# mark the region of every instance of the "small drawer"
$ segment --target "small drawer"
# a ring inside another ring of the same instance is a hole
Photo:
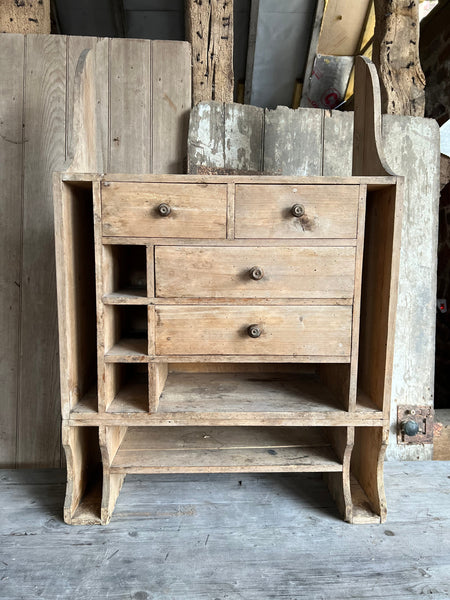
[[[352,307],[348,306],[270,306],[183,306],[165,305],[156,307],[156,320],[155,347],[157,355],[272,355],[299,357],[304,356],[332,356],[350,358]]]
[[[156,297],[165,298],[352,298],[354,290],[355,258],[355,247],[203,247],[157,246],[155,250],[155,267]]]
[[[184,238],[208,238],[217,239],[226,238],[227,191],[226,185],[202,184],[127,183],[119,182],[102,186],[102,232],[104,236],[145,237]]]
[[[236,186],[235,215],[235,238],[342,238],[355,239],[357,234],[357,220],[359,185],[257,185],[241,184]]]

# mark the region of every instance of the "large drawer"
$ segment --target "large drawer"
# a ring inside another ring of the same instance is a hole
[[[352,298],[354,290],[355,256],[355,247],[349,247],[203,247],[157,246],[155,250],[155,270],[156,296],[164,298],[325,298]]]
[[[235,213],[235,238],[357,238],[357,217],[359,190],[358,185],[260,185],[238,184],[236,188]]]
[[[223,184],[191,184],[129,183],[110,183],[102,187],[102,233],[106,236],[186,238],[226,238],[227,202],[227,187]]]
[[[261,355],[323,356],[350,357],[352,310],[352,306],[225,306],[161,305],[156,307],[155,348],[157,355]]]

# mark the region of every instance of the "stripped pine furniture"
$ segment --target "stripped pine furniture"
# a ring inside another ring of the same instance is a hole
[[[353,177],[290,177],[278,176],[106,174],[83,172],[86,156],[96,153],[94,128],[80,134],[73,164],[65,173],[55,175],[55,210],[63,429],[68,475],[64,517],[69,524],[109,523],[126,473],[322,472],[344,520],[355,523],[384,522],[386,515],[382,465],[389,431],[389,406],[399,258],[402,179],[392,174],[380,150],[379,89],[373,65],[363,58],[358,61]],[[80,115],[92,101],[88,58],[80,85]]]

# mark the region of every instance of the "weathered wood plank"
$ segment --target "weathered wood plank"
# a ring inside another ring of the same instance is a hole
[[[152,150],[152,55],[152,42],[144,40],[111,39],[110,44],[110,149],[109,171],[115,172],[152,173]]]
[[[0,379],[2,383],[0,406],[0,464],[6,467],[14,467],[16,460],[16,420],[18,393],[20,319],[22,232],[22,189],[23,135],[22,131],[23,89],[24,37],[19,35],[0,35],[0,72],[3,76],[0,91],[0,226],[2,234],[0,238],[0,335],[2,342],[0,349]]]
[[[185,172],[187,134],[191,101],[191,49],[189,44],[169,41],[153,41],[152,46],[152,173],[181,173]]]
[[[187,40],[192,43],[193,66],[193,79],[192,83],[193,105],[201,101],[210,100],[224,102],[232,102],[234,82],[233,65],[233,0],[210,0],[202,3],[195,0],[186,0],[186,32]]]
[[[319,110],[308,110],[302,109],[292,110],[286,107],[281,106],[273,110],[265,110],[264,149],[264,170],[265,174],[296,175],[322,175],[322,164],[323,112]]]
[[[350,176],[352,173],[352,153],[353,131],[353,114],[348,112],[332,111],[324,111],[323,138],[323,157],[322,176]]]
[[[60,465],[60,419],[57,344],[55,265],[52,195],[52,173],[62,168],[65,158],[66,60],[66,37],[31,35],[26,38],[24,121],[24,136],[27,141],[24,150],[24,221],[21,323],[21,350],[20,379],[21,383],[18,413],[18,462],[22,465]]]
[[[68,36],[67,41],[67,79],[66,152],[69,169],[74,172],[81,170],[100,173],[108,171],[109,145],[109,40],[90,37]],[[79,63],[81,52],[90,50],[89,55],[84,57],[84,62]],[[78,129],[76,136],[72,136],[74,126]]]
[[[382,113],[423,117],[425,109],[425,77],[420,64],[419,49],[419,2],[407,0],[374,0],[376,18],[372,58],[377,68],[380,79],[382,103]]]

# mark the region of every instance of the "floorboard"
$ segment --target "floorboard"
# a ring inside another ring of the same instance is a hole
[[[57,470],[0,471],[0,599],[38,599],[189,600],[343,599],[413,599],[425,596],[440,600],[450,598],[450,462],[421,462],[417,463],[387,463],[384,468],[388,501],[388,521],[382,525],[349,525],[340,520],[323,480],[317,474],[225,475],[128,475],[109,526],[78,527],[65,525],[61,517],[64,494],[65,472]]]

